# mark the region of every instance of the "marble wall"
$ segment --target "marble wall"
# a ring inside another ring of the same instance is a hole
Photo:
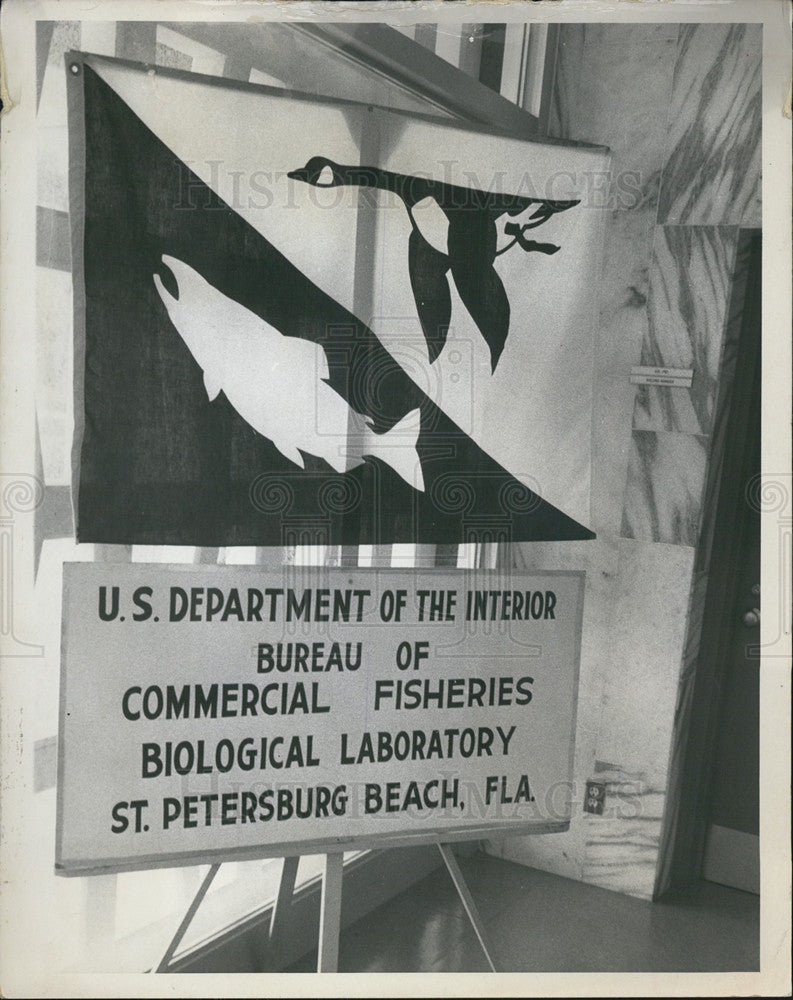
[[[761,72],[761,25],[693,24],[680,26],[672,98],[668,116],[667,147],[658,211],[658,223],[684,225],[736,225],[758,228],[761,224],[760,182]]]
[[[760,225],[760,119],[761,27],[757,25],[567,25],[562,25],[551,121],[553,136],[608,145],[613,159],[599,324],[596,332],[592,524],[599,537],[594,543],[514,546],[502,561],[524,568],[585,568],[587,573],[576,744],[574,813],[569,834],[493,840],[488,849],[506,858],[633,895],[651,898],[660,881],[662,832],[676,806],[671,750],[683,736],[707,576],[701,541],[710,523],[703,502],[720,440],[719,399],[730,381],[730,299],[741,269],[736,265],[741,229]],[[691,388],[634,386],[628,377],[634,364],[694,369]],[[585,781],[601,781],[607,789],[603,816],[583,813]]]

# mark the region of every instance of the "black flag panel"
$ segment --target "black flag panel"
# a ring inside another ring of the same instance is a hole
[[[542,499],[497,464],[420,390],[365,324],[316,285],[181,162],[90,67],[83,63],[85,132],[84,225],[84,360],[81,440],[75,441],[77,540],[116,543],[218,545],[281,545],[297,540],[347,544],[409,542],[457,543],[474,540],[555,540],[591,538],[593,533]],[[497,363],[507,326],[507,308],[478,281],[480,276],[450,234],[450,259],[441,260],[429,245],[410,246],[412,261],[428,259],[434,268],[414,271],[416,302],[422,301],[425,285],[435,297],[420,317],[430,352],[441,350],[437,325],[446,322],[446,270],[464,290]],[[333,429],[343,421],[350,445],[345,455],[334,444]],[[551,250],[525,240],[519,227],[513,233],[523,249]],[[262,137],[262,159],[277,136]],[[213,331],[228,339],[222,350]]]

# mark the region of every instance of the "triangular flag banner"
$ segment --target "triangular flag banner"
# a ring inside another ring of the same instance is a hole
[[[317,274],[258,230],[155,134],[86,60],[66,68],[82,76],[84,122],[84,170],[73,181],[73,201],[85,200],[81,219],[73,218],[84,280],[84,298],[77,296],[76,413],[73,490],[79,541],[150,544],[232,545],[337,544],[587,539],[594,534],[511,474],[452,419],[371,328],[376,325],[323,288]],[[558,250],[540,227],[555,215],[572,211],[573,201],[501,196],[501,202],[472,189],[455,205],[456,185],[420,181],[372,163],[342,178],[347,168],[319,150],[313,162],[294,163],[288,183],[303,194],[329,185],[390,196],[409,232],[402,256],[410,277],[410,297],[400,308],[417,318],[426,370],[451,352],[455,310],[466,312],[487,363],[487,378],[509,363],[510,335],[521,325],[495,269],[495,219],[503,217],[511,254],[549,258]],[[262,130],[260,167],[280,137]],[[333,222],[333,210],[307,220],[316,232]],[[349,248],[349,272],[361,263],[355,247]],[[297,207],[292,226],[302,227]]]

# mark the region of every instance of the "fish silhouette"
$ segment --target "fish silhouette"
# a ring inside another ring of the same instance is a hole
[[[271,441],[283,456],[301,468],[305,468],[303,453],[323,459],[340,474],[362,464],[365,456],[379,458],[418,491],[424,491],[424,479],[416,446],[420,429],[420,409],[413,409],[386,433],[375,434],[370,419],[356,412],[328,383],[328,362],[323,345],[308,340],[284,335],[250,310],[221,293],[185,262],[163,254],[162,261],[175,277],[179,294],[175,297],[164,287],[160,274],[153,274],[154,284],[173,324],[203,372],[204,384],[210,401],[223,391],[230,404],[252,428]]]
[[[402,201],[410,217],[411,229],[408,245],[408,267],[412,289],[431,364],[440,354],[446,341],[451,317],[451,299],[447,274],[451,274],[461,299],[488,345],[493,373],[503,352],[509,329],[510,309],[508,297],[494,264],[496,257],[517,245],[525,252],[556,253],[560,247],[527,239],[524,233],[543,224],[554,214],[578,204],[577,200],[548,200],[481,191],[365,166],[340,165],[322,156],[314,156],[302,168],[289,172],[288,177],[319,187],[352,186],[371,187],[395,193]],[[526,224],[508,223],[504,231],[514,239],[501,250],[497,249],[497,219],[505,213],[512,217],[522,213],[534,204],[539,205]]]

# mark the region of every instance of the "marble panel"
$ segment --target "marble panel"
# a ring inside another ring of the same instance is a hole
[[[638,364],[648,327],[648,305],[650,286],[649,271],[653,245],[653,212],[647,207],[628,212],[613,212],[609,214],[604,227],[603,260],[601,269],[599,295],[599,320],[595,338],[595,377],[607,377],[619,373],[628,376],[631,365]]]
[[[569,830],[562,833],[544,834],[501,838],[499,856],[520,863],[571,878],[579,879],[583,877],[586,853],[587,817],[583,810],[586,780],[593,770],[599,729],[604,680],[601,670],[602,661],[598,652],[598,638],[593,634],[599,625],[588,619],[583,629],[573,770],[572,809]],[[603,582],[595,579],[592,585],[588,583],[584,609],[604,608],[605,600],[597,592],[603,589]],[[585,616],[591,619],[594,614],[585,609]]]
[[[638,387],[633,421],[635,429],[679,431],[694,434],[709,434],[712,428],[724,332],[738,237],[738,227],[658,226],[655,230],[653,253],[649,276],[649,323],[642,349],[640,365],[694,369],[691,388],[642,385]]]
[[[598,533],[620,534],[622,511],[631,445],[631,429],[636,391],[629,378],[630,367],[639,363],[642,344],[647,337],[649,285],[648,272],[652,241],[653,213],[648,207],[629,212],[613,212],[606,225],[598,326],[595,336],[595,381],[593,403],[592,487],[591,492],[592,528]]]
[[[678,687],[684,653],[694,551],[679,546],[642,543],[621,539],[619,543],[619,567],[611,594],[610,642],[605,668],[606,682],[597,748],[597,759],[607,763],[617,773],[641,773],[643,781],[655,788],[664,788]]]
[[[668,106],[671,98],[678,34],[678,24],[573,24],[561,26],[550,128],[553,136],[607,145],[612,153],[611,206],[626,211],[646,204],[657,205],[661,169],[665,156]]]
[[[654,786],[640,777],[606,781],[604,815],[587,814],[585,825],[585,858],[582,870],[582,880],[614,891],[618,891],[642,898],[651,898],[654,885],[665,797],[663,787]]]
[[[561,569],[582,569],[586,571],[573,773],[572,814],[569,832],[502,838],[492,841],[487,848],[504,858],[567,877],[579,879],[583,877],[587,818],[583,812],[586,779],[593,773],[602,710],[605,667],[608,663],[613,628],[611,616],[618,552],[618,541],[599,538],[593,541],[579,543],[515,544],[509,547],[506,554],[514,568],[526,570]]]
[[[515,545],[510,548],[513,564],[526,569],[577,567],[587,570],[582,636],[580,682],[574,770],[574,808],[568,833],[498,839],[489,849],[507,859],[648,899],[652,895],[659,855],[670,749],[686,638],[686,624],[693,559],[692,549],[603,538],[578,545]],[[606,783],[607,805],[603,817],[583,813],[585,781],[590,778]]]
[[[623,514],[622,537],[692,547],[697,544],[702,516],[702,505],[707,464],[709,439],[703,436],[668,432],[634,431],[632,449],[629,462]]]
[[[761,78],[762,26],[758,24],[681,24],[667,136],[667,156],[662,175],[659,204],[659,222],[690,225],[733,224],[748,226],[761,225]]]

